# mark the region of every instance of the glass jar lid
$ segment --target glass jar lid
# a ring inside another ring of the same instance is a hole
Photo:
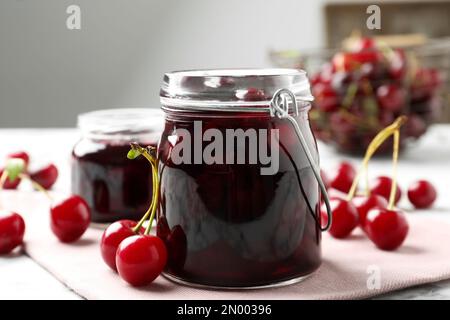
[[[111,109],[99,110],[85,113],[78,115],[78,125],[83,135],[99,138],[105,138],[114,137],[114,139],[128,140],[132,140],[143,135],[147,135],[156,133],[159,134],[162,132],[164,125],[164,115],[162,111],[158,109],[142,108],[123,108],[121,109]]]
[[[203,110],[236,111],[241,111],[249,107],[254,111],[258,111],[259,106],[262,112],[270,103],[274,94],[281,88],[290,90],[296,97],[298,102],[309,102],[313,100],[308,79],[305,71],[293,69],[274,68],[276,69],[227,69],[205,70],[177,71],[165,74],[160,93],[160,99],[164,109],[180,108],[184,109]]]

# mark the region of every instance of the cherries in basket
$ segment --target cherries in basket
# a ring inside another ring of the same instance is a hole
[[[421,67],[417,67],[417,62],[413,55],[407,53],[401,49],[394,49],[377,42],[371,38],[358,38],[349,50],[336,53],[330,61],[324,65],[318,73],[312,75],[311,81],[313,95],[315,96],[314,107],[311,111],[311,117],[313,128],[318,138],[327,142],[333,142],[341,152],[363,154],[370,142],[377,133],[400,115],[407,115],[410,119],[403,130],[400,145],[407,139],[420,137],[426,130],[429,123],[435,118],[440,106],[438,92],[443,82],[441,75],[436,69]],[[391,145],[387,144],[380,148],[380,152],[389,152]]]
[[[406,117],[399,117],[396,121],[376,135],[369,145],[358,173],[349,162],[341,162],[334,176],[323,173],[328,179],[329,190],[337,189],[337,192],[330,192],[330,203],[332,211],[333,222],[329,232],[334,238],[347,238],[355,228],[359,225],[371,241],[379,248],[383,250],[395,250],[403,243],[407,236],[409,228],[405,213],[396,207],[402,195],[401,189],[397,184],[396,174],[400,137],[400,128],[406,121]],[[367,170],[370,159],[376,151],[390,136],[393,136],[393,171],[392,178],[385,176],[377,177],[372,183],[368,183]],[[425,180],[420,180],[411,184],[408,190],[408,198],[415,208],[428,208],[433,204],[437,196],[437,192],[432,184]],[[364,194],[356,195],[358,184],[363,173],[366,173],[366,189]],[[323,219],[327,218],[324,205],[321,210]],[[339,195],[331,195],[334,193]]]

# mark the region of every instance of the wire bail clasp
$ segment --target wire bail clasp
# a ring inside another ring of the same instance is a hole
[[[299,113],[298,108],[297,99],[294,93],[287,88],[277,89],[272,98],[270,104],[270,115],[273,117],[277,117],[280,119],[285,119],[289,121],[294,128],[294,129],[307,158],[316,179],[319,185],[327,211],[327,216],[328,218],[325,227],[320,226],[321,231],[326,231],[331,227],[332,217],[331,208],[328,195],[320,174],[320,169],[314,159],[309,149],[306,141],[296,119],[289,113],[291,109],[294,116],[298,116]]]

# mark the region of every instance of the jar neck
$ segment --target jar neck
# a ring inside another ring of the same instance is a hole
[[[252,118],[259,118],[262,120],[269,120],[273,117],[270,113],[269,107],[256,111],[255,110],[249,111],[242,111],[237,107],[231,110],[223,111],[225,110],[203,110],[188,108],[176,107],[164,105],[162,106],[166,119],[173,120],[209,119],[220,118],[235,118],[239,119]],[[298,112],[297,119],[308,120],[308,115],[312,105],[309,103],[303,103]],[[290,110],[289,114],[294,116],[294,111]]]
[[[141,132],[118,132],[110,133],[112,132],[107,132],[90,131],[82,130],[81,135],[82,139],[86,139],[107,144],[128,144],[132,142],[147,143],[154,143],[158,141],[160,137],[161,133],[153,131]]]

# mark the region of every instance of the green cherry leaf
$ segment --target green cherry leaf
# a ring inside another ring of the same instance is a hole
[[[141,154],[138,150],[134,149],[130,149],[127,155],[127,158],[131,160],[133,160],[139,157]]]
[[[7,172],[9,180],[13,182],[17,179],[19,175],[25,171],[25,164],[24,160],[16,158],[14,158],[8,160],[5,167],[5,171]]]

